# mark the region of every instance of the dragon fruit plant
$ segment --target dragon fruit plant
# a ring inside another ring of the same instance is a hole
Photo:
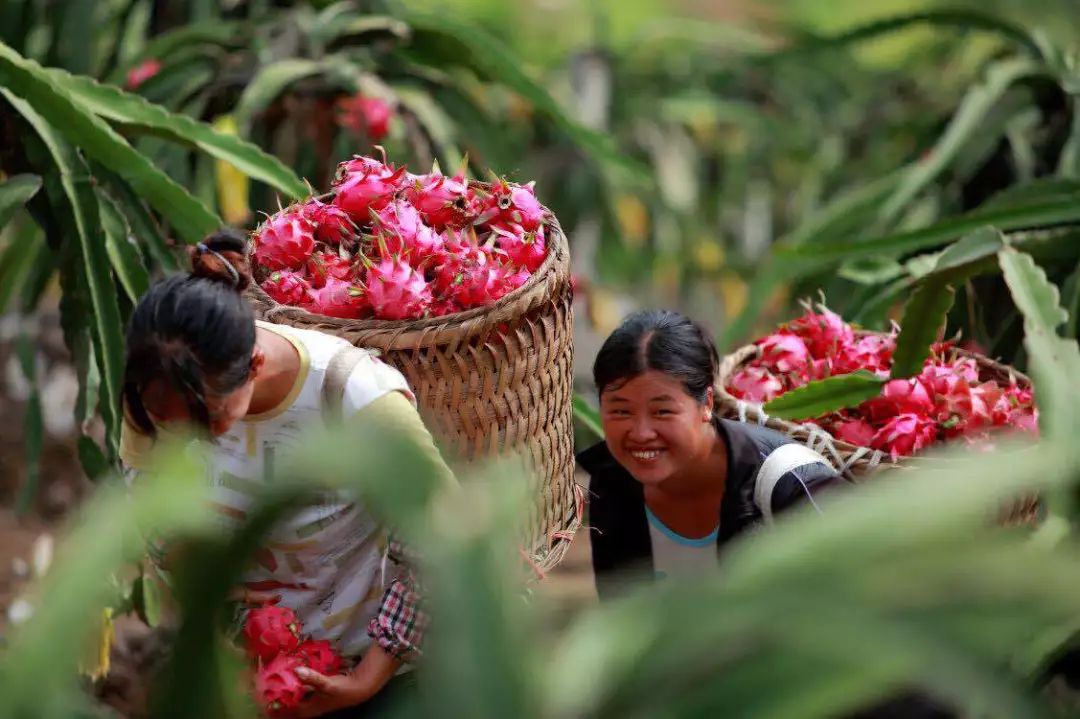
[[[313,198],[288,207],[269,217],[253,234],[255,260],[264,271],[261,287],[274,301],[331,317],[403,320],[445,315],[490,304],[523,285],[542,265],[548,253],[547,213],[536,197],[533,184],[518,185],[499,178],[486,190],[470,185],[462,172],[447,177],[436,167],[426,175],[415,175],[388,163],[384,158],[358,156],[339,164],[330,201]]]

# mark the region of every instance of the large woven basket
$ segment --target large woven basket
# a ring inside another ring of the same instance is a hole
[[[565,554],[580,523],[584,496],[574,479],[572,416],[572,299],[567,241],[558,223],[549,212],[547,259],[525,284],[492,305],[445,316],[413,320],[348,320],[313,314],[302,309],[278,304],[255,285],[247,292],[258,317],[267,321],[334,334],[357,346],[378,350],[382,359],[401,370],[417,398],[420,412],[448,461],[458,472],[477,461],[512,456],[524,458],[537,494],[525,531],[527,558],[540,573],[557,565]]]
[[[717,399],[718,412],[725,417],[743,422],[753,422],[781,432],[821,454],[849,481],[860,481],[884,469],[899,469],[939,465],[950,460],[931,456],[908,456],[893,458],[886,452],[852,444],[837,438],[813,422],[798,423],[769,416],[760,404],[739,399],[730,394],[726,388],[730,379],[742,366],[760,355],[760,347],[751,343],[736,350],[722,359],[714,392]],[[982,380],[996,380],[1008,384],[1014,382],[1025,388],[1031,388],[1031,380],[1019,371],[979,354],[955,348],[949,351],[960,357],[969,357],[975,360]],[[1038,518],[1040,507],[1037,497],[1025,497],[1004,510],[1001,519],[1003,524],[1014,525],[1034,523]],[[857,331],[856,336],[881,333]]]

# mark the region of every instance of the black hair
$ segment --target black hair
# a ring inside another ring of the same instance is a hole
[[[626,317],[605,341],[594,362],[593,375],[598,394],[602,394],[610,385],[627,381],[649,370],[660,371],[681,382],[686,392],[699,403],[705,403],[709,388],[713,386],[719,364],[719,356],[715,345],[702,327],[681,313],[667,310],[649,310],[636,312]]]
[[[130,317],[126,338],[127,347],[122,392],[126,414],[137,429],[150,436],[157,434],[154,425],[143,404],[143,393],[151,382],[161,379],[184,397],[192,422],[205,429],[210,423],[206,402],[206,394],[227,394],[244,385],[250,375],[255,336],[254,314],[240,293],[252,282],[245,235],[228,228],[213,233],[189,251],[192,272],[159,280],[141,297]]]

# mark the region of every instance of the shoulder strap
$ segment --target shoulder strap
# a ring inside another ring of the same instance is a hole
[[[345,344],[332,355],[327,365],[325,372],[322,396],[322,405],[324,418],[329,422],[340,422],[342,418],[342,408],[344,393],[350,377],[357,364],[366,357],[372,356],[369,351],[354,346],[350,344]]]
[[[756,473],[754,482],[754,501],[761,512],[766,523],[770,523],[773,518],[771,503],[773,491],[781,478],[790,471],[806,465],[819,463],[829,465],[819,453],[800,443],[788,443],[775,448],[765,459]]]

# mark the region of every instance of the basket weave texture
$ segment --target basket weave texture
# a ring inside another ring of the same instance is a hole
[[[317,330],[346,339],[356,346],[379,351],[381,358],[401,371],[418,400],[419,410],[451,466],[460,473],[473,462],[515,455],[525,460],[536,489],[536,499],[525,527],[528,559],[541,572],[556,566],[568,549],[582,516],[583,493],[574,480],[572,409],[573,316],[568,243],[556,219],[549,213],[547,235],[548,258],[523,286],[488,306],[444,316],[412,320],[341,319],[314,314],[301,308],[278,304],[253,283],[247,296],[260,319],[299,328]]]
[[[760,403],[744,401],[733,396],[726,389],[728,382],[740,368],[760,355],[760,347],[750,343],[723,357],[719,368],[717,385],[714,389],[718,411],[724,417],[744,422],[753,422],[780,432],[820,453],[849,481],[860,481],[886,468],[912,468],[922,466],[947,466],[948,458],[918,455],[893,458],[886,452],[852,444],[837,438],[813,422],[798,423],[773,417],[767,414]],[[950,351],[956,356],[973,358],[978,366],[981,381],[996,380],[1005,384],[1015,383],[1026,388],[1031,388],[1031,380],[1021,372],[982,355],[953,347]],[[1000,523],[1010,525],[1035,523],[1040,509],[1037,497],[1024,497],[1003,511]],[[881,333],[857,331],[856,336]]]

